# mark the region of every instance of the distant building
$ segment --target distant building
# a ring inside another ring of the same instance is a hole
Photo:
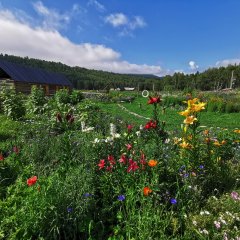
[[[71,89],[72,85],[70,81],[68,81],[64,75],[56,73],[44,71],[45,70],[29,67],[27,67],[20,64],[17,64],[2,60],[0,60],[0,88],[4,81],[8,85],[13,86],[17,92],[21,92],[28,95],[31,91],[31,87],[34,85],[41,87],[44,89],[46,95],[52,95],[58,90],[64,88]]]

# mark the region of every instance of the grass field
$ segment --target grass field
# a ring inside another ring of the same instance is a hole
[[[229,113],[207,112],[201,112],[201,124],[208,127],[216,127],[233,129],[235,128],[239,128],[240,124],[240,113]],[[116,103],[101,103],[100,106],[105,111],[121,118],[127,122],[137,124],[145,124],[146,122],[145,118],[140,118],[123,111]],[[146,102],[147,104],[147,99],[142,97],[137,97],[133,103],[121,103],[124,107],[133,112],[145,117],[151,118],[152,110],[151,108],[147,107]],[[160,118],[162,121],[166,121],[166,129],[171,130],[177,128],[180,126],[184,118],[178,114],[179,110],[168,108],[166,108],[164,113],[163,110]],[[141,104],[141,109],[140,107]]]

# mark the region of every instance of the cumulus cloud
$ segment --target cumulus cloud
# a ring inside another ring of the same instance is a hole
[[[74,43],[54,29],[45,28],[41,26],[32,26],[21,21],[18,18],[13,12],[5,9],[0,10],[0,27],[1,31],[0,44],[0,52],[4,54],[10,54],[24,57],[27,56],[31,58],[35,58],[52,61],[61,62],[71,66],[78,66],[93,69],[103,70],[121,73],[138,73],[162,75],[165,71],[159,66],[151,66],[144,64],[140,65],[121,60],[121,54],[114,50],[103,45],[87,43],[78,44]],[[43,7],[42,9],[40,4],[39,11],[48,16],[48,11]]]
[[[224,59],[226,60],[217,61],[215,65],[218,67],[222,67],[220,66],[227,67],[229,65],[236,65],[234,64],[239,65],[240,63],[240,59]]]
[[[189,66],[191,70],[197,70],[199,67],[196,63],[195,61],[189,61]]]
[[[93,6],[100,12],[104,12],[106,10],[105,6],[101,4],[101,3],[96,0],[89,0],[88,2],[88,6]]]

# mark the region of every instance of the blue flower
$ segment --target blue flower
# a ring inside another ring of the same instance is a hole
[[[171,200],[170,198],[170,203],[174,205],[177,204],[177,200],[173,198]]]
[[[73,208],[69,207],[67,209],[68,214],[69,212],[70,214],[73,210]]]
[[[199,168],[202,169],[205,167],[202,165],[200,165]]]
[[[123,195],[119,195],[118,198],[119,201],[124,201],[125,200],[125,196]]]
[[[89,193],[86,193],[82,196],[87,197],[91,197],[93,195]]]

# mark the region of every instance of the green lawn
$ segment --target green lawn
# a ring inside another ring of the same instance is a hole
[[[240,128],[240,113],[229,113],[201,112],[201,125],[209,127],[216,127],[233,129],[236,128]],[[100,103],[100,107],[105,111],[121,118],[130,123],[141,124],[145,124],[147,120],[143,119],[144,118],[139,118],[124,111],[115,103]],[[138,97],[133,103],[122,103],[123,106],[132,112],[136,113],[145,117],[151,118],[153,106],[147,104],[147,99],[142,97]],[[178,114],[179,110],[167,108],[164,114],[162,110],[161,111],[160,119],[166,122],[166,128],[169,130],[179,128],[184,118],[184,117]],[[139,107],[141,103],[141,108]]]

